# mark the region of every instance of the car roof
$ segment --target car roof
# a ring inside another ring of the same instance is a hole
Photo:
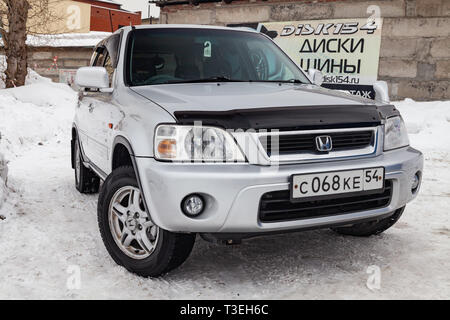
[[[232,27],[218,26],[206,25],[186,24],[155,24],[151,25],[146,25],[128,26],[124,27],[118,30],[126,30],[128,31],[134,29],[168,29],[173,28],[194,29],[201,29],[220,30],[237,31],[258,33],[257,31],[251,28],[245,27]]]

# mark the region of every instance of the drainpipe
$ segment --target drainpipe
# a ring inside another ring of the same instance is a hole
[[[110,22],[111,30],[112,34],[114,31],[113,25],[112,18],[111,10],[107,10],[109,11]]]

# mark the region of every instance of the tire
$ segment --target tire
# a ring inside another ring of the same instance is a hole
[[[100,182],[100,178],[90,169],[85,167],[83,163],[80,148],[78,137],[75,139],[73,156],[74,158],[75,184],[76,188],[80,193],[85,194],[90,194],[97,193],[99,190]]]
[[[175,233],[164,230],[153,224],[146,211],[133,167],[125,166],[114,170],[105,181],[100,192],[98,204],[98,222],[101,236],[107,250],[115,262],[124,267],[129,271],[143,277],[158,277],[178,267],[187,259],[191,252],[195,241],[195,234],[187,234]]]
[[[368,237],[373,235],[377,235],[385,231],[394,225],[401,217],[405,207],[401,207],[403,208],[398,209],[390,216],[384,219],[371,221],[344,227],[338,227],[331,229],[338,233],[344,235],[356,236],[361,237]]]

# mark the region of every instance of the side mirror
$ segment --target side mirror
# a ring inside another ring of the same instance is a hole
[[[324,77],[321,71],[314,69],[309,69],[308,71],[308,75],[310,79],[315,85],[320,86],[322,85],[324,78]]]
[[[390,103],[389,93],[388,90],[388,86],[386,81],[375,81],[373,85],[373,86],[375,93],[375,101],[382,103]]]
[[[265,33],[267,34],[266,35],[270,37],[272,39],[274,39],[278,37],[278,32],[276,31],[269,31]]]
[[[76,76],[75,82],[77,86],[82,88],[97,89],[104,91],[101,89],[109,89],[110,85],[109,84],[109,76],[106,69],[103,67],[83,67],[78,69]]]

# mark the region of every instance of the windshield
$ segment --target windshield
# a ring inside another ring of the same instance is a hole
[[[128,85],[133,86],[194,82],[223,81],[247,81],[311,83],[294,63],[269,39],[258,33],[227,30],[191,28],[177,28],[157,29],[135,29],[131,34],[128,43],[127,67],[126,76]]]

